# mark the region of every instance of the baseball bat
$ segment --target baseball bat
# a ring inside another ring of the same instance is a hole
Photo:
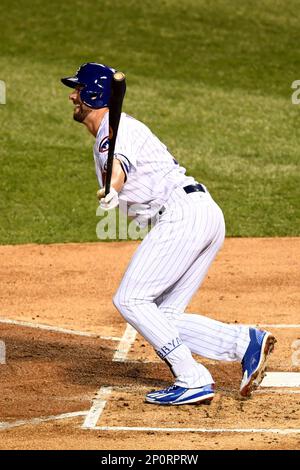
[[[115,146],[119,124],[121,113],[123,100],[125,95],[126,90],[126,86],[125,75],[121,72],[116,72],[113,76],[112,80],[111,91],[110,103],[109,108],[109,146],[107,162],[107,169],[105,183],[105,196],[110,192],[110,188],[112,173]]]

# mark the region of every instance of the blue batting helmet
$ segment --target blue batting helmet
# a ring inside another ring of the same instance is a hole
[[[81,65],[74,76],[63,78],[61,80],[63,84],[74,89],[78,86],[82,87],[80,91],[80,97],[83,103],[92,108],[97,109],[103,108],[109,106],[111,91],[111,86],[112,78],[116,70],[105,65],[96,63],[86,63]]]

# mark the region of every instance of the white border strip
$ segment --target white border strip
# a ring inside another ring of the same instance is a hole
[[[265,377],[262,382],[260,386],[263,387],[292,387],[299,388],[300,386],[300,373],[298,372],[267,372]]]
[[[112,387],[108,387],[102,386],[97,393],[94,400],[91,408],[88,413],[82,426],[83,429],[95,429],[96,426],[106,405],[106,403],[113,389]],[[127,326],[122,338],[115,352],[112,360],[115,361],[124,362],[131,347],[136,337],[137,333],[135,329],[131,325],[127,324]]]
[[[107,336],[99,335],[95,333],[84,332],[75,330],[68,329],[42,324],[28,322],[16,320],[6,319],[0,318],[0,323],[7,324],[15,325],[19,326],[39,329],[48,331],[61,333],[80,336],[97,338],[105,340],[117,341],[121,341],[121,337]]]
[[[11,422],[0,422],[0,430],[4,430],[13,428],[25,425],[35,425],[50,421],[57,420],[61,420],[73,418],[87,415],[88,411],[81,411],[77,412],[74,412],[61,414],[61,415],[45,417],[46,418],[34,418],[27,420],[22,420]]]
[[[92,429],[99,431],[121,431],[144,432],[160,432],[195,433],[252,433],[275,434],[287,435],[292,434],[300,434],[300,429],[277,429],[273,428],[265,429],[267,428],[257,429],[234,429],[218,428],[214,429],[196,428],[169,428],[147,427],[127,427],[111,426],[97,426]]]

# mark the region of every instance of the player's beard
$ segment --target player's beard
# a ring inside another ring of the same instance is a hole
[[[75,107],[73,116],[74,120],[81,123],[84,122],[85,119],[92,110],[88,108],[82,104],[76,104],[76,107]]]

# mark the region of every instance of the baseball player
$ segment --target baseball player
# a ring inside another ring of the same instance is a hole
[[[185,313],[186,308],[193,295],[200,286],[213,260],[223,244],[225,233],[225,226],[222,212],[205,186],[186,174],[186,170],[174,158],[163,143],[153,134],[147,126],[125,113],[121,115],[115,147],[110,193],[105,196],[105,181],[109,136],[109,112],[112,78],[115,70],[99,63],[86,63],[81,66],[73,77],[62,78],[62,83],[73,89],[69,97],[74,105],[74,119],[84,124],[95,138],[94,153],[95,166],[100,188],[98,195],[102,207],[107,210],[116,208],[121,200],[130,209],[138,204],[140,209],[136,213],[136,222],[141,225],[155,217],[156,222],[139,246],[128,267],[113,300],[114,304],[126,321],[132,325],[153,347],[160,358],[170,367],[175,379],[174,384],[165,389],[146,394],[146,401],[157,405],[176,405],[196,403],[207,403],[214,398],[214,380],[207,368],[193,357],[192,353],[214,360],[242,362],[241,396],[249,396],[263,379],[267,358],[272,351],[276,341],[272,333],[236,324],[227,324],[196,314]]]

